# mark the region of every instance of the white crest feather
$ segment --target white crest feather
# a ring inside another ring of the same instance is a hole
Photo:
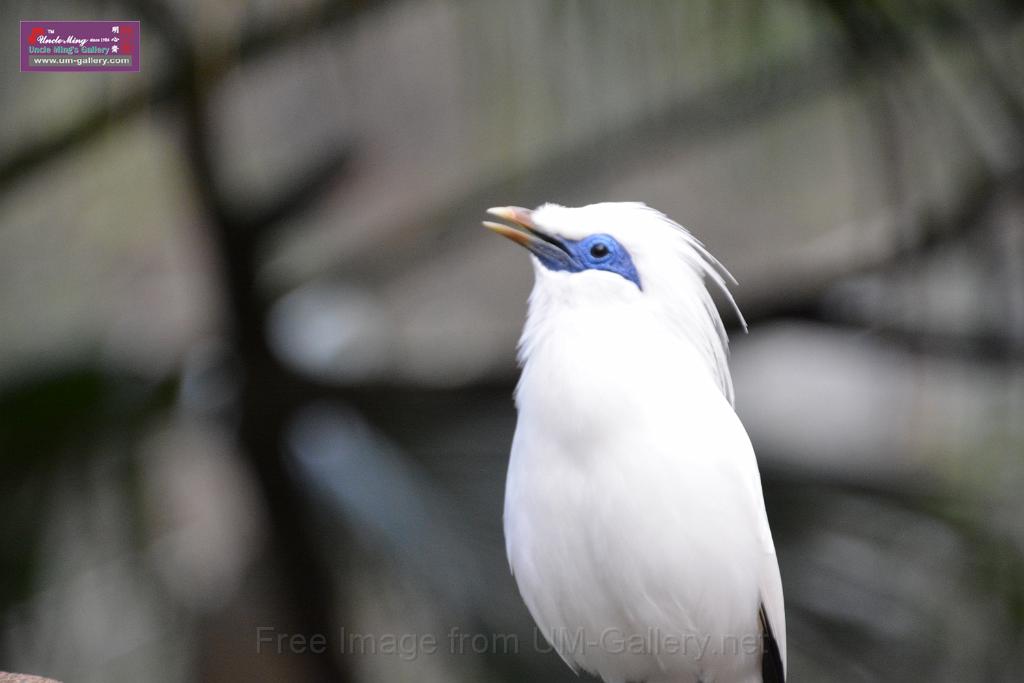
[[[734,390],[728,363],[728,336],[724,323],[710,292],[705,285],[699,293],[706,320],[683,321],[689,329],[683,332],[691,338],[705,354],[723,392],[732,405],[734,401]],[[703,243],[687,229],[659,211],[641,203],[637,203],[637,208],[655,214],[659,219],[679,232],[686,247],[683,253],[684,260],[698,273],[703,281],[711,280],[723,294],[736,315],[745,333],[747,329],[746,322],[727,283],[738,284],[726,267],[706,249]]]

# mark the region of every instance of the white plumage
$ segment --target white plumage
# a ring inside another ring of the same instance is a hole
[[[704,283],[708,277],[725,290],[724,270],[693,236],[659,212],[637,203],[604,203],[574,209],[548,204],[532,212],[512,207],[490,211],[516,226],[487,225],[534,251],[535,283],[519,348],[522,375],[515,394],[518,417],[507,478],[504,519],[508,558],[522,595],[539,628],[569,664],[597,674],[609,682],[762,681],[761,605],[778,647],[779,666],[785,668],[785,629],[782,588],[755,457],[747,434],[734,411],[723,324]],[[608,247],[593,250],[594,239],[606,242],[621,265],[600,265]]]

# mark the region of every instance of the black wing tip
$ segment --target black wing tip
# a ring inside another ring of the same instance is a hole
[[[758,613],[762,628],[763,645],[762,650],[762,662],[761,667],[763,683],[785,683],[785,672],[778,642],[775,637],[762,603],[759,607]]]

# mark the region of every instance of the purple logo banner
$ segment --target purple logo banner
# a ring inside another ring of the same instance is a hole
[[[21,71],[60,72],[101,71],[130,72],[140,72],[141,58],[140,21],[21,21],[20,37]]]

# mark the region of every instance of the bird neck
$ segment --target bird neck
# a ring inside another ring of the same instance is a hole
[[[524,381],[528,369],[541,370],[532,376],[566,379],[583,374],[593,376],[603,372],[622,379],[624,384],[641,372],[659,373],[659,367],[678,369],[684,377],[705,379],[731,403],[732,389],[723,336],[719,334],[721,322],[706,289],[698,282],[700,288],[691,288],[704,296],[695,295],[689,300],[674,299],[674,306],[663,306],[658,299],[644,293],[631,298],[576,296],[564,289],[536,286],[530,298],[526,322],[518,347],[520,365],[524,368]],[[575,367],[581,374],[565,372],[567,367]]]

